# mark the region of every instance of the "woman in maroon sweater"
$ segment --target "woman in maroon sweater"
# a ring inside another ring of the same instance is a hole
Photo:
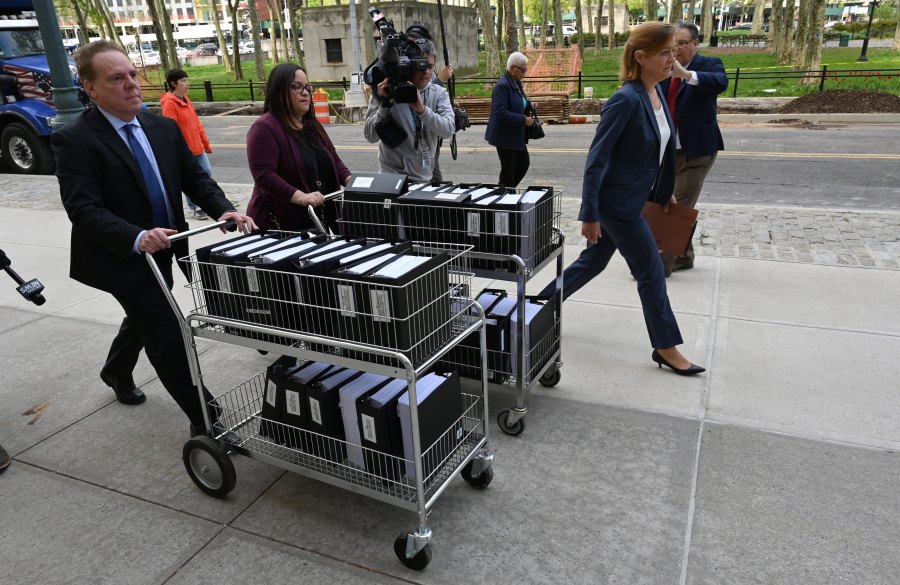
[[[247,154],[249,166],[255,184],[247,211],[260,228],[297,231],[314,227],[307,206],[323,206],[323,195],[337,190],[347,182],[351,174],[340,158],[321,124],[315,118],[312,106],[313,89],[304,70],[296,64],[280,64],[271,71],[267,80],[264,113],[252,126],[247,137]],[[324,207],[326,223],[337,234],[336,211],[333,201]]]

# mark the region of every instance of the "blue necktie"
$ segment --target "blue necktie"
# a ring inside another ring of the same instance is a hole
[[[140,167],[150,198],[153,216],[153,226],[158,227],[170,227],[167,209],[165,201],[166,197],[153,170],[151,163],[141,145],[134,135],[135,124],[128,124],[124,126],[127,137],[128,144]]]

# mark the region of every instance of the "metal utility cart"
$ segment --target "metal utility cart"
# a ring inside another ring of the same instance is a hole
[[[547,196],[528,206],[487,207],[470,202],[458,205],[427,205],[386,200],[372,201],[349,200],[345,195],[341,202],[339,223],[345,236],[396,237],[468,244],[474,246],[470,255],[474,276],[516,283],[518,338],[510,361],[500,351],[488,350],[486,374],[492,387],[516,388],[516,402],[514,408],[501,410],[497,419],[501,430],[508,435],[520,435],[525,429],[525,393],[539,383],[550,388],[561,380],[561,339],[562,295],[558,294],[546,301],[554,305],[552,327],[539,339],[530,339],[529,350],[525,350],[525,323],[526,287],[531,278],[555,260],[557,288],[561,290],[564,265],[563,253],[565,237],[560,227],[562,190],[548,187],[530,187],[526,189],[506,189],[506,193],[524,195],[526,191],[546,190]],[[480,378],[482,372],[473,370],[472,365],[480,366],[480,347],[471,341],[458,346],[451,354],[451,360],[470,372],[470,377]],[[326,197],[339,196],[339,192]]]
[[[422,449],[416,393],[417,381],[463,338],[479,332],[484,346],[483,313],[474,301],[460,293],[468,290],[472,275],[466,246],[415,244],[416,254],[437,257],[436,267],[401,287],[332,278],[202,262],[194,255],[183,260],[191,267],[192,310],[184,317],[151,255],[146,258],[180,323],[194,383],[202,389],[202,377],[194,339],[205,338],[280,355],[287,355],[408,381],[413,454],[401,457],[261,417],[261,411],[267,388],[266,372],[258,373],[204,404],[205,435],[190,439],[182,449],[187,473],[200,489],[213,497],[223,497],[235,487],[236,475],[229,453],[238,453],[418,513],[418,528],[395,539],[394,550],[402,564],[420,571],[431,561],[430,532],[426,516],[457,474],[475,488],[484,488],[492,481],[492,456],[485,419],[488,410],[486,381],[482,380],[481,395],[461,393],[461,415],[428,449]],[[359,305],[351,308],[334,300],[341,289],[355,295]],[[381,313],[373,314],[364,308],[366,298],[382,298]],[[221,222],[169,238],[175,240],[225,225]],[[399,316],[401,303],[409,303],[406,314]],[[293,319],[294,328],[285,328],[283,319]],[[302,289],[301,299],[292,292]]]

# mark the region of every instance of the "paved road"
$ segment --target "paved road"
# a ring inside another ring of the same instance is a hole
[[[706,182],[701,200],[708,203],[811,207],[828,207],[857,210],[897,210],[900,197],[900,133],[897,125],[840,125],[809,128],[771,124],[762,125],[736,124],[722,127],[726,146]],[[564,186],[568,197],[579,197],[583,166],[595,124],[549,126],[546,139],[533,144],[531,151],[532,164],[526,179],[526,183]],[[235,183],[251,183],[244,150],[246,132],[254,117],[205,117],[203,121],[216,151],[211,158],[218,180]],[[483,141],[484,126],[475,126],[459,135],[459,159],[453,162],[446,147],[441,153],[441,165],[447,179],[457,181],[495,181],[498,169],[495,151]],[[327,129],[350,169],[369,170],[377,167],[377,147],[364,141],[361,126],[335,125]]]

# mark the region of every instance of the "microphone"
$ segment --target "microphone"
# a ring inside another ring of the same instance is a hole
[[[0,269],[4,269],[18,285],[16,290],[26,299],[38,306],[45,304],[46,300],[40,293],[44,290],[44,287],[36,278],[26,282],[11,268],[11,261],[3,250],[0,248]]]

